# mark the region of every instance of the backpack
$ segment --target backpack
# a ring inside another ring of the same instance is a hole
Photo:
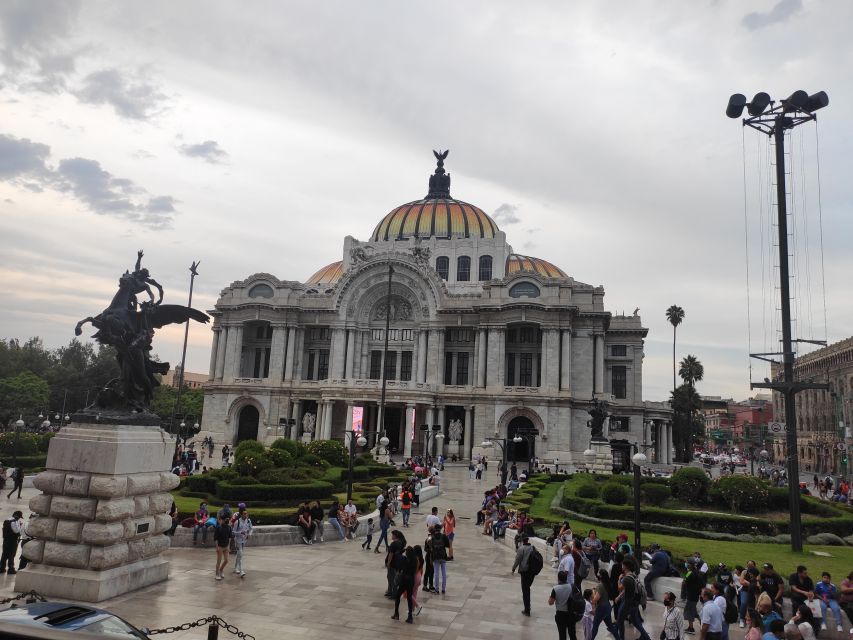
[[[648,597],[643,582],[636,576],[632,575],[631,577],[634,581],[635,585],[634,594],[634,602],[644,609],[646,608]]]
[[[585,553],[580,553],[580,562],[576,564],[576,573],[578,577],[582,580],[587,578],[590,572],[592,565],[589,559]]]
[[[407,491],[403,493],[402,498],[402,504],[407,506],[411,504],[411,494]]]
[[[527,572],[535,576],[540,573],[544,565],[544,560],[540,552],[536,548],[531,545],[531,552],[528,559],[528,565]]]
[[[726,608],[724,614],[724,619],[727,624],[733,624],[737,622],[739,616],[738,607],[735,603],[734,599],[726,597]]]

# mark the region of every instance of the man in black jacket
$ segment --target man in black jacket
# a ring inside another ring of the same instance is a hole
[[[2,557],[0,557],[0,572],[5,571],[11,575],[16,573],[14,566],[14,562],[17,551],[23,524],[22,511],[16,510],[11,517],[4,520],[2,528]]]
[[[524,609],[522,611],[523,615],[530,616],[530,590],[536,574],[529,570],[529,560],[534,548],[530,544],[528,535],[522,533],[521,540],[521,544],[518,548],[515,560],[512,567],[513,575],[518,568],[520,574],[522,595]]]

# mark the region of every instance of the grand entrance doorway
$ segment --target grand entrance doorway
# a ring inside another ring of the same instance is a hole
[[[518,434],[529,434],[537,432],[535,427],[530,419],[524,416],[517,416],[511,420],[507,428],[507,446],[508,450],[507,455],[509,461],[527,463],[530,459],[535,457],[535,439],[523,438],[521,442],[513,442],[513,438]]]
[[[386,405],[384,419],[383,419],[386,437],[389,439],[388,449],[392,452],[397,452],[401,450],[401,431],[402,411],[400,407],[392,407]]]
[[[259,420],[259,414],[258,409],[251,405],[247,405],[241,409],[239,416],[236,443],[246,440],[257,440]]]

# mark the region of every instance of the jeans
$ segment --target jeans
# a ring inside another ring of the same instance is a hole
[[[413,576],[402,573],[400,573],[397,582],[397,586],[395,594],[395,608],[394,615],[399,617],[399,605],[404,592],[406,595],[408,610],[408,616],[411,617],[413,609],[414,587],[414,583]]]
[[[342,526],[337,518],[330,518],[329,521],[333,526],[337,530],[341,537],[341,539],[346,539],[346,534]]]
[[[383,539],[385,541],[386,551],[387,551],[389,547],[388,540],[388,536],[389,524],[384,524],[386,525],[381,525],[381,532],[380,537],[377,542],[376,549],[378,551],[382,544]]]
[[[203,544],[206,544],[207,532],[207,526],[203,523],[199,523],[194,526],[193,531],[193,541],[194,545],[197,542],[198,532],[200,529],[202,532],[202,540]]]
[[[15,572],[14,561],[18,548],[18,539],[12,539],[8,540],[4,539],[2,545],[2,557],[0,557],[0,572],[7,571]]]
[[[729,636],[729,624],[724,621],[722,623],[721,639],[724,640],[728,640]]]
[[[534,580],[535,576],[533,573],[527,572],[520,572],[523,606],[525,612],[530,613],[530,589]]]
[[[433,569],[434,573],[433,580],[436,588],[438,588],[438,582],[439,574],[441,574],[441,592],[443,593],[446,589],[447,576],[446,569],[446,560],[433,560]]]
[[[504,534],[508,526],[508,521],[501,522],[497,522],[493,524],[492,529],[493,538],[496,540],[502,535]]]
[[[738,595],[739,605],[739,621],[745,621],[748,606],[749,594],[745,588],[740,591]]]
[[[590,640],[595,640],[599,626],[603,622],[608,630],[614,637],[618,638],[616,626],[612,623],[612,607],[609,601],[603,599],[599,601],[595,610]]]
[[[652,568],[646,575],[644,579],[644,584],[647,596],[650,599],[654,599],[654,592],[652,588],[652,583],[655,579],[664,575],[664,571],[657,571]]]
[[[243,559],[243,550],[246,542],[236,541],[235,567],[235,571],[242,573],[243,571],[242,561]]]
[[[842,625],[841,614],[839,604],[837,600],[829,600],[828,603],[821,599],[820,602],[824,624],[827,620],[827,610],[828,606],[832,610],[836,625]]]
[[[322,519],[318,520],[313,520],[312,524],[314,527],[313,540],[321,540],[323,537],[323,520]]]
[[[410,515],[411,508],[405,508],[403,509],[402,510],[402,518],[403,524],[404,526],[408,526]]]
[[[634,604],[629,605],[623,602],[618,607],[617,611],[616,630],[619,635],[616,636],[617,640],[625,640],[625,622],[628,621],[639,631],[641,640],[651,640],[643,625],[640,616],[638,605]]]
[[[567,640],[567,632],[570,640],[576,640],[576,634],[575,630],[576,624],[576,619],[571,611],[563,611],[557,610],[555,613],[555,622],[557,627],[559,640]]]

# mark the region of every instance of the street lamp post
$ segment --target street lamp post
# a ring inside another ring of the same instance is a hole
[[[513,438],[513,443],[518,444],[522,442],[526,442],[528,446],[528,477],[532,475],[533,471],[533,459],[531,455],[535,441],[536,436],[538,433],[517,432]]]
[[[17,468],[17,455],[19,438],[20,430],[25,426],[21,415],[15,423],[15,438],[13,444],[13,468]]]
[[[421,433],[424,435],[424,449],[423,449],[425,458],[428,456],[432,455],[432,451],[431,442],[437,442],[444,439],[444,435],[442,432],[442,426],[437,424],[433,425],[423,424],[420,428]]]
[[[794,552],[802,552],[802,535],[799,488],[799,463],[797,455],[797,437],[795,400],[797,392],[808,389],[828,390],[828,384],[794,381],[794,358],[791,322],[787,200],[785,157],[785,132],[807,122],[817,121],[814,112],[828,105],[828,95],[822,91],[810,95],[800,89],[776,105],[765,91],[758,93],[748,105],[745,95],[735,94],[730,97],[725,114],[732,119],[741,118],[744,108],[748,109],[749,117],[743,119],[741,123],[773,138],[775,149],[776,189],[780,303],[781,310],[782,352],[749,354],[753,357],[772,362],[774,356],[782,356],[782,379],[760,383],[751,383],[751,388],[767,388],[780,392],[784,400],[786,428],[791,547]],[[825,346],[827,342],[799,339],[798,342],[811,342]]]
[[[502,455],[501,485],[505,487],[508,473],[507,466],[507,452],[506,448],[507,440],[506,438],[491,438],[482,442],[481,447],[493,447],[495,443],[501,447]]]
[[[184,382],[186,355],[189,325],[190,324],[189,317],[187,317],[182,352],[181,367],[179,376],[177,392],[172,414],[173,417],[181,412],[181,404]],[[194,283],[194,278],[198,275],[197,268],[201,262],[193,261],[190,268],[191,277],[187,307],[188,309],[192,306],[192,302]],[[175,441],[175,458],[177,458],[180,436]]]
[[[640,509],[640,493],[641,467],[645,465],[647,461],[646,455],[639,451],[639,445],[634,442],[633,447],[634,454],[632,456],[633,470],[634,508],[634,547],[635,557],[641,558]]]
[[[367,443],[366,439],[359,431],[351,430],[345,430],[344,434],[349,434],[349,450],[348,469],[347,492],[347,502],[352,499],[353,469],[356,443],[360,447],[364,447]],[[358,436],[356,439],[356,433]]]
[[[387,293],[385,326],[383,346],[382,365],[382,374],[380,400],[378,411],[378,418],[376,428],[376,435],[383,433],[382,438],[387,440],[385,432],[385,408],[388,373],[387,369],[390,323],[391,316],[390,309],[392,290],[392,280],[394,271],[393,266],[389,263],[388,270]],[[380,450],[377,446],[377,452]]]

